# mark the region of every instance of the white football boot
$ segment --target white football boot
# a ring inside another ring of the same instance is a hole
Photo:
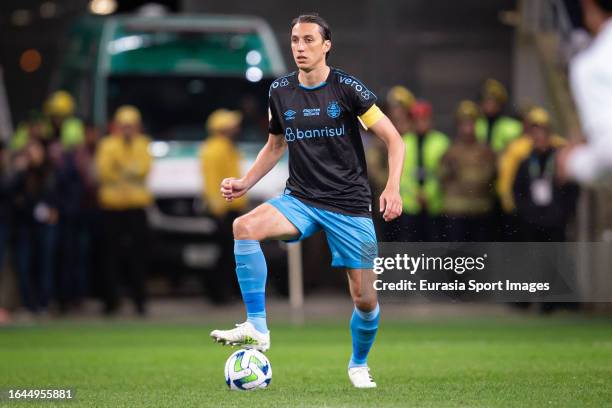
[[[270,347],[270,332],[264,334],[256,330],[254,326],[249,321],[236,325],[235,329],[225,330],[213,330],[210,334],[214,341],[225,345],[238,346],[255,349],[262,352],[266,352]]]
[[[355,388],[376,388],[377,384],[373,380],[372,376],[370,374],[370,369],[366,365],[361,367],[357,367],[349,368],[348,371],[349,378],[351,382]]]

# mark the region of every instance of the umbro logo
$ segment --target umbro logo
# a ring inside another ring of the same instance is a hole
[[[286,120],[291,120],[295,119],[296,115],[296,112],[290,109],[286,111],[285,110],[284,114],[283,114]]]

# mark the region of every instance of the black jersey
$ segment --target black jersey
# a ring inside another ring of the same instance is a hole
[[[270,87],[269,102],[270,113],[269,132],[276,135],[284,135],[289,151],[289,177],[286,185],[291,195],[314,206],[351,215],[369,216],[371,212],[371,191],[368,183],[366,161],[360,131],[358,117],[370,109],[376,101],[376,96],[357,79],[332,67],[326,81],[314,88],[307,88],[299,84],[297,71],[274,81]]]

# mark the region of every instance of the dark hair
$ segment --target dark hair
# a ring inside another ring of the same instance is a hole
[[[324,41],[328,40],[331,41],[332,39],[332,33],[328,23],[320,16],[315,11],[310,13],[302,14],[292,20],[291,25],[291,30],[297,23],[313,23],[319,25],[319,30]],[[326,54],[326,59],[330,52],[329,50]]]
[[[595,3],[601,8],[605,11],[609,13],[612,12],[612,0],[595,0]]]

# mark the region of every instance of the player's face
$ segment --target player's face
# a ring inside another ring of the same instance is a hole
[[[308,71],[320,65],[325,63],[325,56],[331,47],[331,41],[323,39],[319,26],[314,23],[298,23],[293,27],[291,35],[291,44],[292,52],[295,62],[299,69]]]

